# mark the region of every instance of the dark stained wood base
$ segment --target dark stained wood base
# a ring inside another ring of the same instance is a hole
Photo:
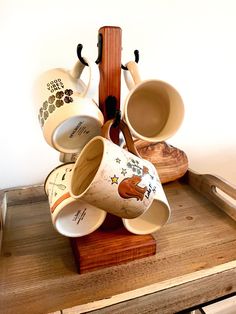
[[[114,230],[105,230],[99,229],[89,235],[79,238],[71,238],[71,242],[77,268],[79,273],[83,273],[121,264],[138,259],[153,255],[156,253],[156,242],[152,235],[136,235],[129,233],[124,227]]]

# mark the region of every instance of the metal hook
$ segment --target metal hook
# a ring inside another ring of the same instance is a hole
[[[110,119],[114,119],[114,123],[111,125],[115,128],[120,124],[121,116],[121,111],[118,109],[116,109],[117,104],[117,100],[116,97],[112,96],[108,96],[106,99],[105,103],[107,115],[107,119],[110,120]]]
[[[98,49],[98,56],[95,62],[97,64],[99,64],[101,62],[102,56],[102,34],[99,34],[98,37],[98,41],[97,45]],[[82,64],[83,64],[87,66],[88,66],[88,64],[84,59],[81,54],[83,47],[83,45],[82,44],[78,44],[77,47],[77,55]]]
[[[97,45],[98,49],[98,56],[96,61],[94,62],[97,64],[99,64],[101,62],[102,58],[102,45],[103,41],[102,38],[102,34],[99,34],[98,37],[98,41]]]
[[[115,128],[120,124],[121,118],[121,111],[119,110],[117,110],[115,114],[114,121],[113,125],[111,125]]]
[[[105,101],[105,105],[107,118],[108,120],[114,118],[116,113],[117,100],[115,96],[111,96],[111,95],[107,97]]]
[[[83,58],[81,54],[81,53],[83,46],[82,44],[78,44],[77,47],[77,55],[81,63],[87,66],[88,66],[88,64]]]
[[[139,61],[139,51],[137,50],[134,51],[135,58],[135,62],[138,63]],[[121,67],[123,70],[127,70],[129,69],[125,66],[121,65]]]

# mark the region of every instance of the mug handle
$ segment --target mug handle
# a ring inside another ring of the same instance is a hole
[[[134,144],[134,142],[132,138],[132,136],[128,127],[126,123],[122,120],[120,120],[120,124],[119,125],[120,129],[124,136],[127,148],[129,152],[135,155],[140,158],[141,158]],[[112,141],[110,137],[110,132],[111,128],[115,121],[115,119],[110,119],[103,125],[102,130],[102,136],[110,141]]]
[[[141,78],[139,72],[137,63],[135,61],[131,61],[127,63],[126,66],[128,69],[128,71],[126,70],[123,71],[126,84],[129,90],[132,90],[135,86],[141,82]]]
[[[72,77],[76,79],[79,79],[82,73],[85,66],[79,59],[75,64],[72,70],[69,72]]]
[[[70,73],[73,78],[78,79],[79,79],[85,67],[88,68],[89,72],[89,79],[88,84],[85,84],[85,87],[81,94],[79,96],[81,97],[92,98],[95,96],[97,89],[97,85],[99,81],[99,73],[98,66],[89,61],[87,58],[84,58],[84,59],[88,64],[88,66],[85,66],[79,59],[76,63],[74,67]]]

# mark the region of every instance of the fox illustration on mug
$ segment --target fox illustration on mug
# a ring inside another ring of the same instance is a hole
[[[141,182],[142,178],[145,174],[149,174],[148,168],[144,166],[143,168],[143,172],[142,176],[134,175],[132,177],[128,177],[122,180],[119,185],[118,188],[118,192],[121,197],[126,199],[131,198],[136,198],[138,202],[138,200],[143,200],[145,192],[147,191],[147,187],[140,187],[138,184]]]
[[[142,201],[145,193],[147,191],[147,187],[142,187],[138,186],[138,183],[140,183],[142,179],[140,176],[134,175],[131,177],[130,177],[123,179],[119,185],[118,190],[119,195],[123,198],[127,199],[130,198],[137,198],[137,201],[140,200]]]

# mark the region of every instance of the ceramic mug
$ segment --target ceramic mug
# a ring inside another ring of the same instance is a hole
[[[68,190],[68,186],[71,178],[71,174],[74,164],[75,163],[66,163],[68,164],[63,164],[54,169],[46,178],[44,186],[49,202],[52,222],[56,230],[64,236],[73,237],[80,237],[91,233],[101,226],[105,219],[107,213],[106,212],[95,207],[80,200],[76,200],[71,197]]]
[[[69,189],[70,193],[73,198],[80,199],[89,203],[110,213],[123,218],[134,218],[139,216],[145,212],[152,204],[159,179],[154,165],[148,161],[140,158],[137,151],[134,147],[132,137],[126,124],[122,121],[120,123],[120,128],[125,138],[129,152],[110,141],[109,131],[115,120],[108,120],[102,128],[102,133],[105,137],[99,136],[92,139],[82,150],[76,162],[72,172],[71,183]]]
[[[141,81],[137,63],[133,61],[126,64],[129,71],[123,71],[127,86],[130,91],[124,103],[124,118],[133,136],[149,142],[157,142],[165,140],[174,135],[179,128],[183,120],[184,114],[184,105],[181,97],[177,90],[169,84],[163,81],[153,79]]]
[[[141,235],[148,234],[155,232],[165,225],[168,221],[170,217],[171,212],[169,204],[163,189],[160,181],[158,181],[157,189],[156,190],[155,197],[150,207],[140,216],[136,218],[132,219],[122,219],[124,225],[126,229],[132,233]]]
[[[59,157],[59,161],[63,163],[75,162],[79,155],[79,153],[60,153]]]
[[[86,66],[89,72],[89,80],[86,86],[80,78],[85,66],[85,65],[78,60],[72,71],[60,68],[52,69],[45,72],[36,80],[35,85],[34,97],[38,108],[38,117],[46,142],[51,146],[61,152],[68,153],[76,153],[82,150],[83,146],[93,137],[100,134],[104,119],[102,114],[94,100],[92,99],[95,94],[99,80],[99,74],[98,67],[92,61],[91,63],[86,59],[89,66]]]

